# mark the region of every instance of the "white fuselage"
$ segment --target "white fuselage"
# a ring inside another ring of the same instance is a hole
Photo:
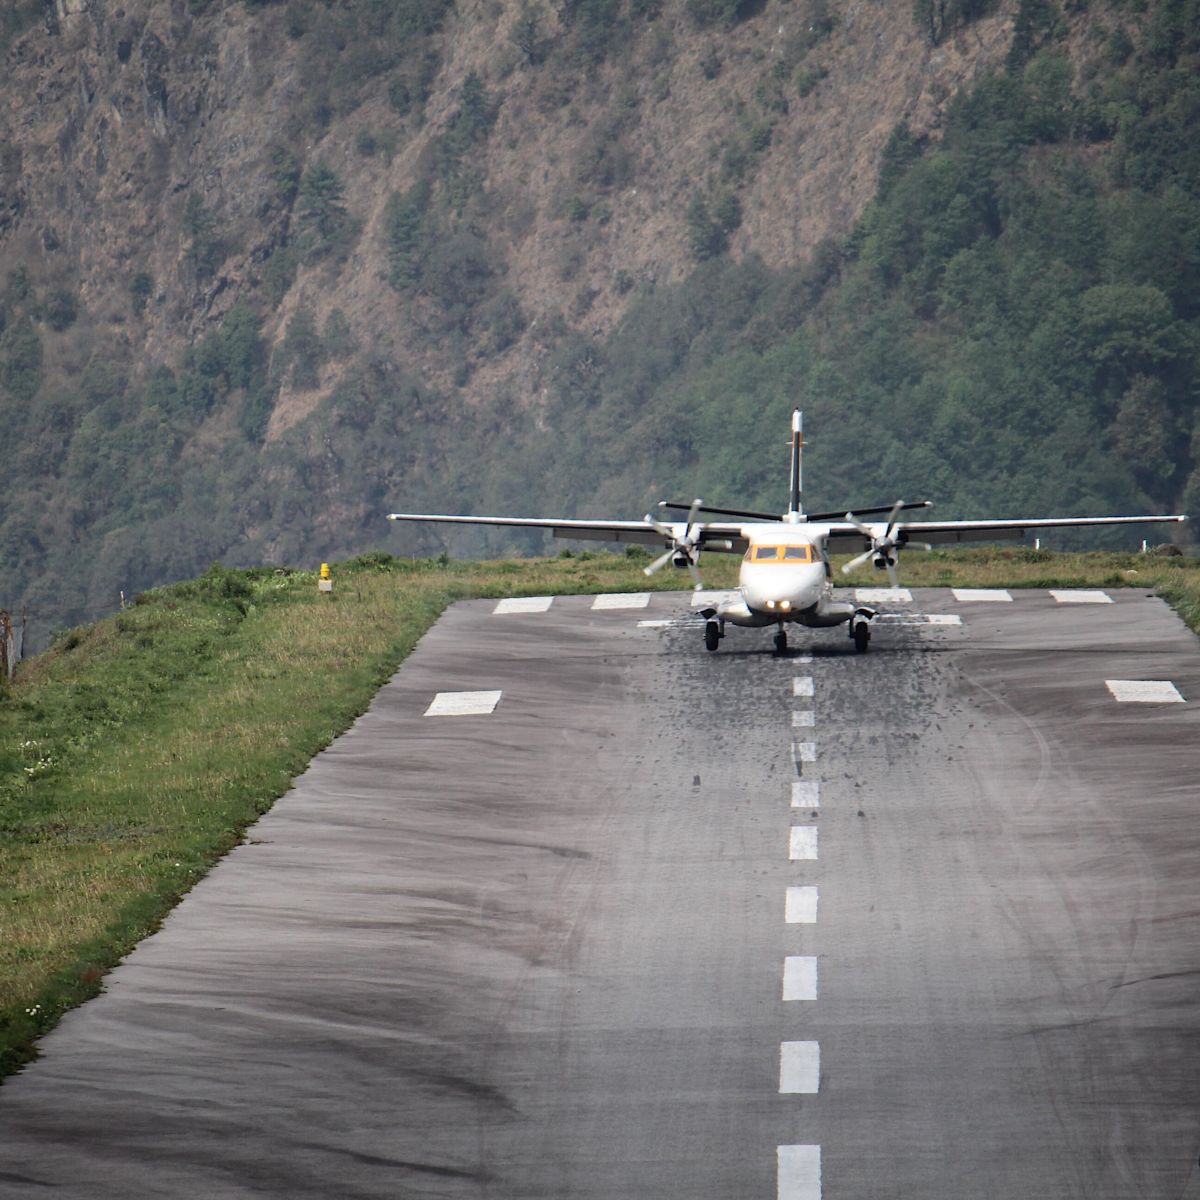
[[[834,600],[832,582],[822,539],[814,529],[780,523],[745,527],[742,531],[749,544],[739,571],[738,596],[719,608],[718,615],[734,624],[756,626],[794,622],[809,626],[833,626],[849,620],[855,612],[854,605]]]

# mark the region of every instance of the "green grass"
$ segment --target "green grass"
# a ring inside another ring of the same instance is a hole
[[[682,588],[688,577],[667,569],[647,581],[640,570],[647,557],[636,552],[483,563],[444,563],[369,556],[336,567],[334,595],[319,595],[314,572],[212,570],[198,580],[146,593],[132,608],[96,624],[65,632],[45,654],[22,665],[12,688],[0,693],[0,1078],[35,1054],[35,1041],[67,1010],[98,991],[105,972],[136,944],[277,799],[312,757],[350,724],[448,603],[471,597]],[[1134,585],[1158,590],[1200,629],[1200,564],[1190,560],[1104,554],[1062,555],[1016,549],[910,553],[904,558],[906,584],[1021,587]],[[732,587],[739,563],[732,556],[712,555],[703,561],[706,584]],[[868,570],[838,582],[877,582]]]

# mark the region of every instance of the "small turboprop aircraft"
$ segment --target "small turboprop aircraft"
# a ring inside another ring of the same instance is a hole
[[[896,586],[899,552],[908,545],[929,549],[935,544],[1023,537],[1028,532],[1055,528],[1186,521],[1184,515],[1109,516],[1020,520],[900,521],[902,511],[930,507],[928,500],[838,513],[805,514],[801,503],[802,413],[793,411],[789,507],[780,517],[767,513],[707,507],[698,498],[690,506],[663,501],[658,507],[688,513],[684,521],[665,523],[648,514],[641,522],[391,513],[389,520],[543,528],[560,538],[626,542],[665,547],[665,552],[644,570],[648,577],[669,562],[690,572],[697,591],[702,587],[697,562],[702,551],[743,554],[737,590],[717,606],[703,609],[706,649],[716,651],[728,622],[741,626],[776,627],[775,648],[781,654],[787,649],[786,625],[790,622],[810,627],[834,627],[845,624],[857,652],[868,650],[875,610],[834,598],[830,552],[861,551],[841,569],[848,574],[870,561]],[[699,521],[701,513],[734,520]],[[887,513],[885,520],[866,522],[860,518]]]

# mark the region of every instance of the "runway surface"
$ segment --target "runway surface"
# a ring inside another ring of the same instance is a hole
[[[0,1197],[442,1197],[617,1200],[892,1200],[1189,1198],[1200,1188],[1200,644],[1164,604],[1137,590],[1057,599],[1044,591],[978,596],[930,588],[889,606],[868,655],[856,656],[843,631],[793,632],[788,656],[772,655],[770,631],[734,630],[710,656],[685,594],[651,594],[643,607],[594,607],[590,596],[511,606],[476,600],[450,609],[358,721],[109,979],[105,995],[69,1015],[43,1043],[43,1058],[0,1088]],[[1179,698],[1121,701],[1108,682],[1172,682]]]

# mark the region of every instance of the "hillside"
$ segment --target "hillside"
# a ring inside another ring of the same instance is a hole
[[[5,68],[0,90],[0,416],[8,452],[0,515],[1,604],[30,606],[37,631],[113,608],[118,594],[191,574],[207,564],[307,561],[370,549],[439,550],[437,534],[389,532],[379,518],[390,507],[638,514],[667,491],[756,504],[779,504],[782,420],[795,401],[810,415],[812,502],[826,504],[931,494],[943,515],[1196,506],[1199,190],[1196,0],[885,4],[874,0],[564,0],[563,4],[358,0],[23,0],[0,23]],[[510,546],[465,534],[455,551]]]

